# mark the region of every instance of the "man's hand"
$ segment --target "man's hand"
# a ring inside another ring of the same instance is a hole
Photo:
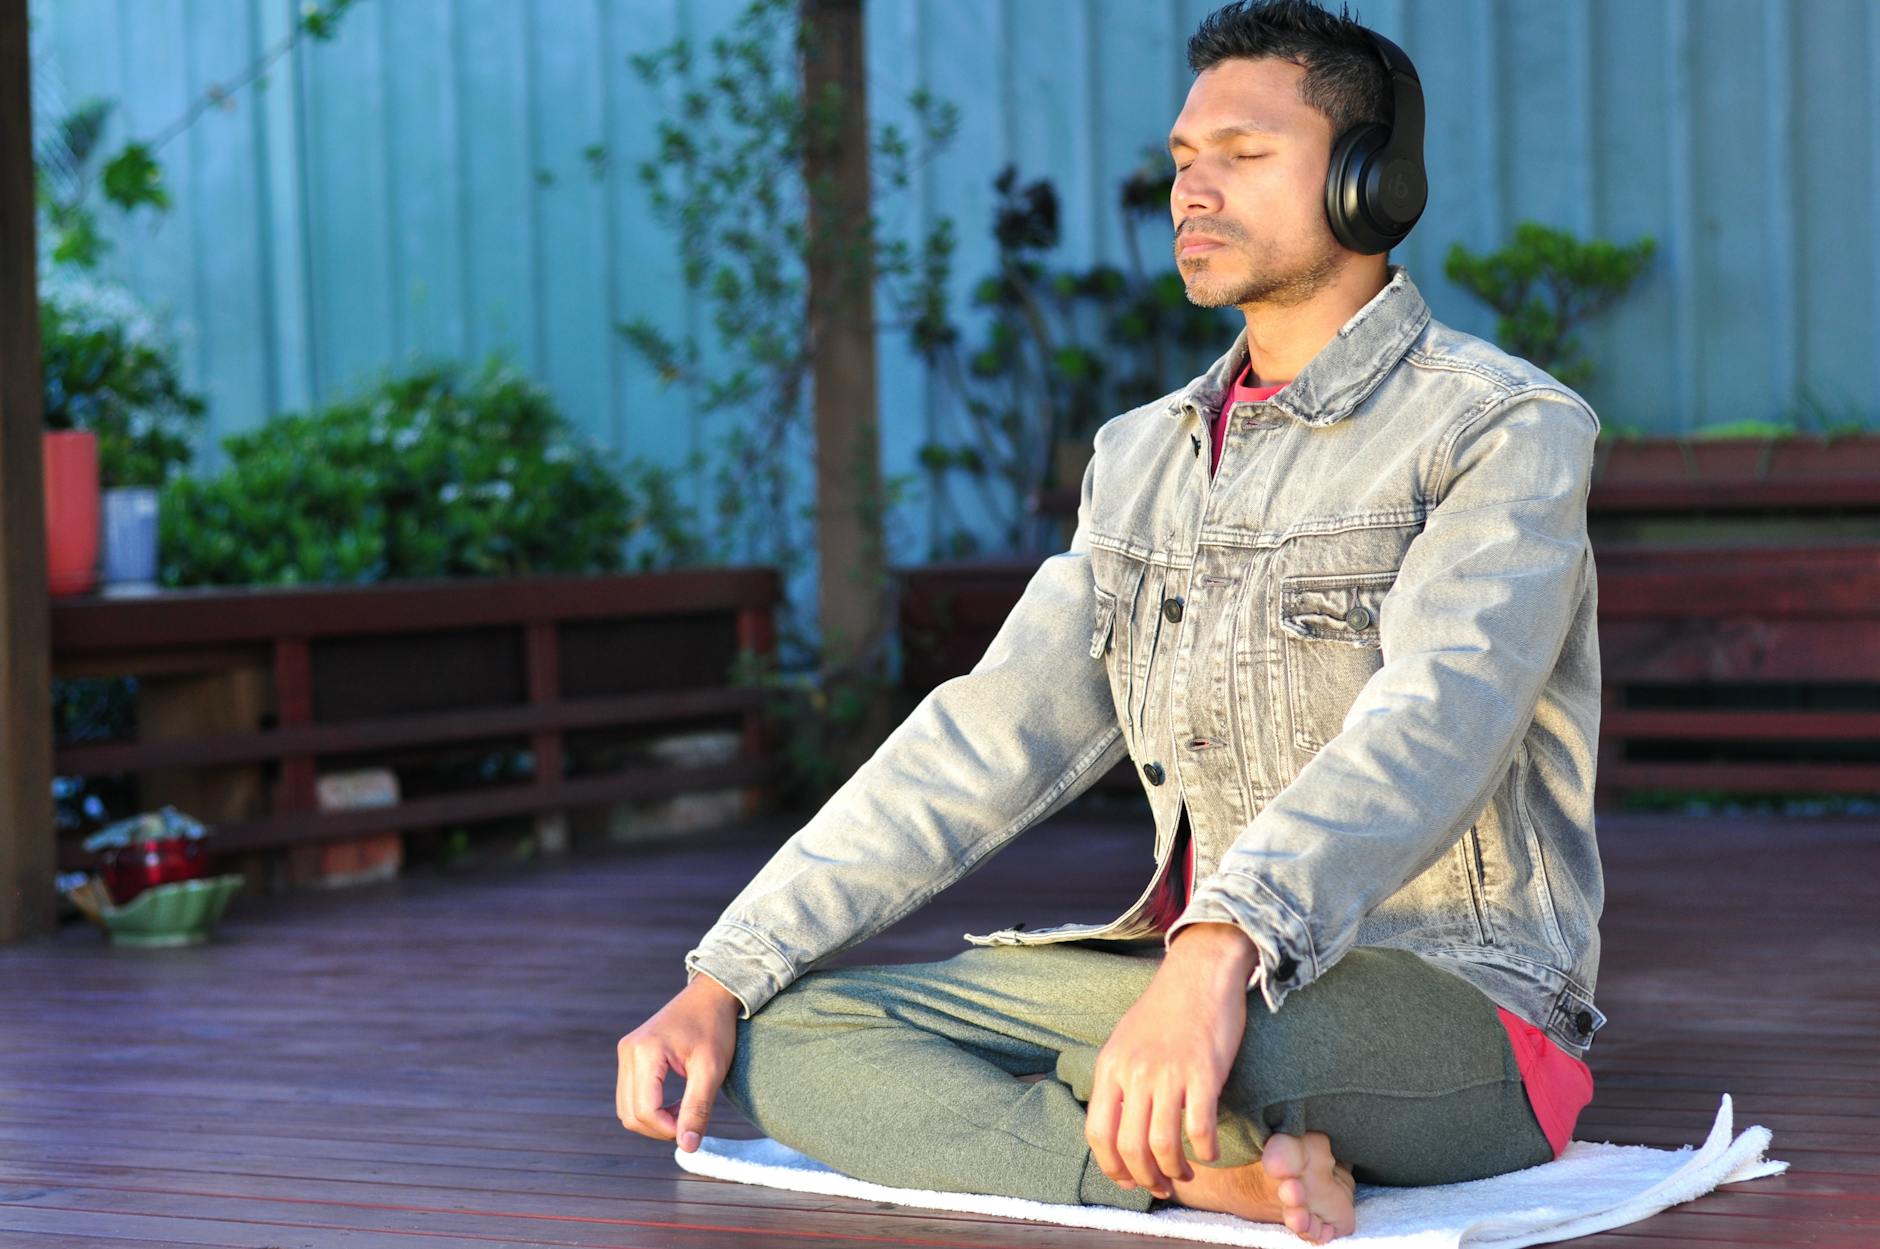
[[[617,1115],[625,1128],[658,1139],[671,1140],[680,1135],[680,1148],[695,1152],[706,1128],[714,1098],[728,1070],[736,1044],[736,1025],[743,1008],[738,998],[702,971],[657,1013],[618,1042]],[[662,1104],[664,1080],[670,1070],[687,1078],[677,1118]]]
[[[1197,923],[1180,930],[1148,987],[1117,1024],[1095,1060],[1093,1093],[1087,1106],[1086,1137],[1099,1168],[1125,1189],[1139,1185],[1166,1199],[1173,1194],[1171,1177],[1189,1181],[1194,1174],[1180,1144],[1183,1125],[1198,1157],[1209,1162],[1218,1157],[1216,1104],[1245,1032],[1247,981],[1259,959],[1253,942],[1230,923]]]

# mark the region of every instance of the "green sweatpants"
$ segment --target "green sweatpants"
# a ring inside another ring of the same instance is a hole
[[[766,1135],[855,1178],[895,1186],[1148,1210],[1153,1194],[1117,1186],[1094,1162],[1083,1133],[1095,1058],[1119,1019],[1144,991],[1163,954],[1160,941],[1145,943],[1082,942],[972,948],[938,962],[822,969],[805,973],[738,1027],[735,1055],[723,1087],[726,1096]],[[1405,951],[1360,945],[1270,1013],[1257,992],[1249,994],[1246,1032],[1217,1107],[1220,1158],[1204,1165],[1183,1131],[1183,1150],[1196,1165],[1237,1166],[1256,1160],[1269,1133],[1326,1132],[1333,1153],[1361,1183],[1410,1186],[1473,1180],[1552,1161],[1552,1150],[1530,1108],[1511,1046],[1490,999],[1469,983]],[[1015,1077],[1050,1072],[1033,1084]]]

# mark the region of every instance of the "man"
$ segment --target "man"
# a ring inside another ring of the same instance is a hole
[[[1108,421],[1097,434],[1069,550],[1045,560],[977,667],[937,688],[736,898],[687,958],[688,986],[620,1043],[617,1112],[627,1128],[694,1149],[718,1087],[772,1138],[873,1182],[1148,1209],[1154,1198],[1281,1223],[1316,1243],[1354,1231],[1353,1184],[1430,1184],[1498,1174],[1556,1158],[1592,1088],[1582,1056],[1604,1018],[1593,1004],[1603,890],[1591,808],[1599,700],[1594,571],[1584,514],[1598,419],[1582,398],[1530,363],[1435,321],[1407,272],[1335,210],[1339,143],[1368,122],[1414,158],[1414,203],[1396,236],[1421,212],[1421,98],[1402,52],[1304,0],[1226,4],[1189,41],[1195,81],[1170,134],[1175,259],[1194,303],[1241,308],[1246,329],[1208,372],[1169,396]],[[1138,902],[1116,921],[972,936],[975,947],[936,964],[811,969],[901,919],[1086,788],[1128,752],[1156,815],[1156,872]],[[687,1077],[678,1116],[660,1105],[667,1071]]]

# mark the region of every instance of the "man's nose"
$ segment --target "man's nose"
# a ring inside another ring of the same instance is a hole
[[[1171,189],[1171,201],[1178,224],[1184,219],[1184,215],[1191,216],[1197,211],[1212,212],[1220,208],[1220,196],[1214,178],[1202,169],[1204,162],[1198,159],[1186,169],[1177,174]]]

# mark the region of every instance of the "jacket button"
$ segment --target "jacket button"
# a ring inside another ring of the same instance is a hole
[[[1344,619],[1346,624],[1354,630],[1362,630],[1368,627],[1372,620],[1372,612],[1362,604],[1354,604],[1347,612]]]
[[[1143,772],[1150,784],[1158,786],[1163,783],[1165,776],[1163,766],[1156,762],[1151,762],[1144,765]]]
[[[1162,610],[1166,619],[1171,622],[1179,622],[1183,616],[1183,600],[1177,597],[1170,597],[1163,600]]]
[[[1277,978],[1281,981],[1291,980],[1297,969],[1297,963],[1294,957],[1288,954],[1276,965],[1274,971]]]
[[[1581,1035],[1591,1034],[1593,1018],[1590,1012],[1583,1009],[1578,1014],[1574,1020]]]

